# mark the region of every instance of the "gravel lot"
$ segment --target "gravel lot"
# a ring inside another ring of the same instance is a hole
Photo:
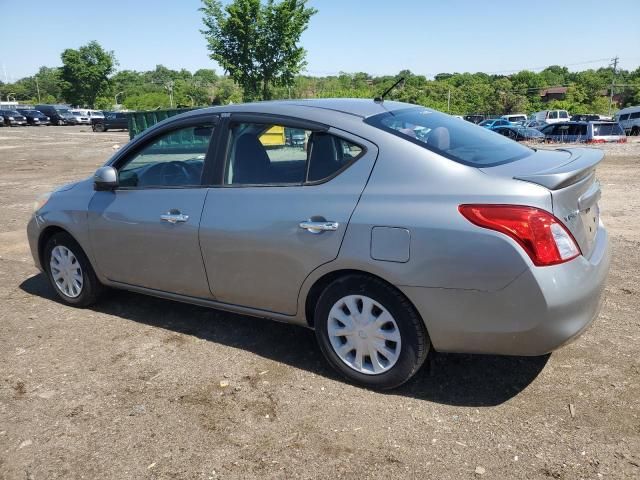
[[[614,258],[602,314],[581,339],[549,356],[529,358],[433,354],[416,378],[400,390],[384,394],[356,388],[340,380],[323,361],[310,330],[118,291],[93,309],[77,310],[58,303],[42,275],[33,267],[24,231],[35,197],[60,184],[91,174],[128,136],[122,132],[94,133],[85,127],[0,128],[0,479],[96,479],[341,478],[534,479],[640,478],[640,317],[640,142],[610,146],[598,174],[603,185],[602,215],[611,235]]]

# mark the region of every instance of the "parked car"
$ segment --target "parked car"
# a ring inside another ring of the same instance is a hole
[[[82,308],[95,303],[106,286],[312,327],[324,355],[334,368],[355,383],[381,389],[397,387],[417,372],[431,348],[442,351],[521,355],[544,355],[577,337],[597,316],[610,260],[607,233],[599,219],[600,187],[594,172],[604,153],[596,149],[534,150],[482,128],[423,107],[398,102],[357,99],[317,99],[230,105],[196,110],[177,115],[145,130],[113,155],[92,177],[64,186],[40,201],[26,230],[35,264],[44,271],[61,302]],[[306,151],[286,144],[267,149],[260,138],[274,126],[304,130],[308,139]]]
[[[463,116],[464,119],[472,123],[477,124],[478,124],[484,120],[485,120],[485,116],[480,114],[469,114],[471,115],[467,115]]]
[[[539,121],[543,121],[549,124],[569,121],[569,113],[565,110],[546,110],[535,113],[535,120]]]
[[[609,143],[613,142],[622,143],[626,142],[626,136],[621,126],[615,122],[566,122],[549,125],[541,130],[547,141],[561,143]]]
[[[73,112],[78,112],[81,116],[85,117],[96,118],[104,118],[104,114],[101,110],[83,109],[74,109]]]
[[[537,142],[544,141],[545,135],[535,128],[530,128],[519,126],[501,126],[493,129],[495,132],[505,136],[513,140],[518,141]]]
[[[502,115],[502,119],[506,120],[511,123],[514,124],[524,125],[527,121],[527,115],[525,114],[509,114],[505,115]]]
[[[2,116],[4,120],[4,126],[27,126],[27,119],[25,116],[14,110],[0,110],[0,116]]]
[[[97,117],[92,117],[91,122],[92,128],[94,132],[104,132],[110,129],[115,129],[128,130],[128,118],[125,113],[117,112],[105,112],[103,118]]]
[[[64,105],[56,105],[38,104],[40,105],[35,105],[35,109],[43,113],[44,115],[49,117],[51,124],[56,125],[65,125],[69,124],[71,125],[76,124],[75,118],[72,114],[68,106]]]
[[[532,121],[528,121],[525,125],[525,127],[530,128],[534,128],[538,130],[539,130],[547,125],[548,125],[545,121],[531,120]]]
[[[37,126],[42,125],[50,125],[50,119],[40,111],[33,109],[27,109],[19,108],[16,110],[26,118],[28,126],[29,125]]]
[[[479,126],[490,129],[493,129],[497,127],[504,126],[512,126],[511,122],[508,121],[501,118],[496,118],[498,119],[488,119],[478,123]]]
[[[640,106],[631,106],[623,109],[616,113],[614,120],[619,123],[622,127],[627,135],[631,135],[635,136],[640,135]]]
[[[83,124],[90,125],[91,123],[91,119],[88,115],[87,113],[82,113],[82,111],[76,110],[71,110],[71,114],[75,117],[76,124]]]
[[[5,123],[4,117],[1,114],[0,116],[0,127],[4,127]]]

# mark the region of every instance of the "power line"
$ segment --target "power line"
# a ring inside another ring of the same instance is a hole
[[[550,67],[555,65],[546,65],[544,66],[534,67],[505,70],[489,72],[482,72],[488,74],[511,73],[519,72],[525,70],[530,71],[539,70],[543,70]],[[602,58],[600,59],[590,60],[586,61],[566,64],[558,65],[563,67],[576,66],[597,63],[608,61],[611,59],[607,58]]]

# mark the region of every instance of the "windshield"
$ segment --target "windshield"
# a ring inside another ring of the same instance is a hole
[[[457,119],[441,113],[424,108],[418,107],[379,114],[366,120],[369,124],[394,134],[459,163],[477,167],[489,167],[514,161],[531,155],[534,151],[499,134],[467,122],[461,122]]]

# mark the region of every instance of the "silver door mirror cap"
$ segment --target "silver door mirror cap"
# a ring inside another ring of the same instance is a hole
[[[99,191],[111,190],[115,189],[118,185],[118,174],[117,170],[113,167],[109,166],[104,166],[97,169],[94,175],[94,190]]]

